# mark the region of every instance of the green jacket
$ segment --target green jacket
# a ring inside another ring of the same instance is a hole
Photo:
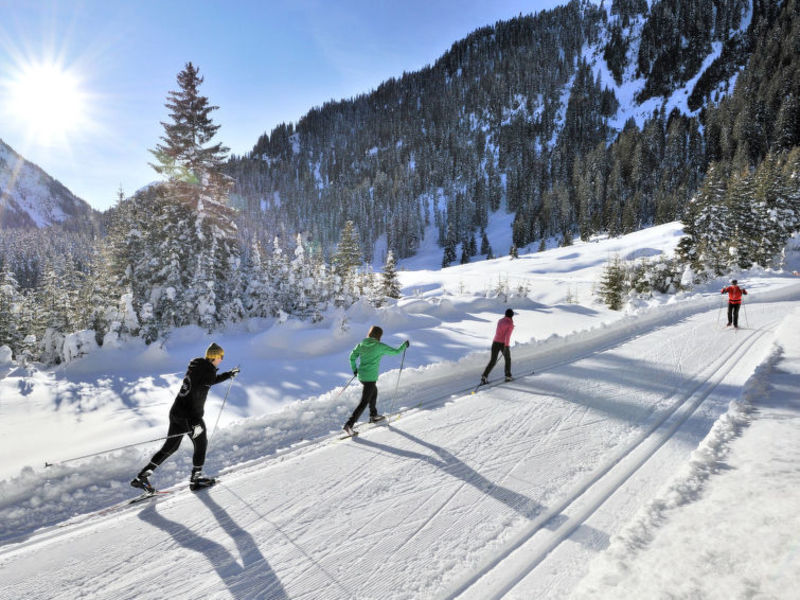
[[[406,341],[397,348],[393,348],[373,338],[367,337],[360,342],[350,353],[349,358],[352,370],[355,372],[357,367],[356,359],[360,358],[358,366],[358,379],[362,382],[377,382],[379,365],[381,358],[385,355],[396,355],[404,351],[407,346]]]

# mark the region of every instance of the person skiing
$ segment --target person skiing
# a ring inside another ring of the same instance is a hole
[[[504,358],[505,374],[505,381],[512,381],[511,366],[510,343],[511,334],[514,328],[513,318],[514,314],[513,310],[509,308],[505,312],[505,316],[498,321],[495,335],[492,343],[490,360],[485,369],[481,377],[480,385],[484,385],[488,383],[488,376],[498,360],[498,353],[502,352]]]
[[[216,479],[204,477],[202,473],[208,443],[205,424],[203,419],[205,402],[210,386],[223,382],[236,376],[240,371],[238,367],[217,375],[218,367],[224,356],[224,350],[215,343],[211,343],[205,352],[205,356],[192,359],[189,364],[180,389],[169,412],[169,425],[167,438],[160,450],[155,453],[149,462],[130,483],[133,487],[139,488],[151,493],[156,492],[149,479],[154,470],[178,449],[184,434],[189,436],[194,446],[193,467],[190,479],[190,490],[195,491],[213,485]]]
[[[354,427],[365,408],[369,405],[370,423],[374,423],[384,420],[385,416],[378,414],[376,405],[378,392],[376,385],[380,361],[384,355],[398,355],[411,345],[407,339],[397,349],[380,342],[383,332],[382,328],[376,325],[371,327],[366,338],[356,345],[349,355],[349,359],[352,371],[362,384],[362,396],[359,404],[343,427],[344,431],[350,436],[355,435]]]
[[[747,295],[746,289],[739,287],[736,279],[731,281],[731,285],[726,287],[721,290],[722,294],[728,293],[728,308],[727,315],[728,321],[726,327],[730,327],[733,323],[734,328],[738,330],[738,316],[742,300],[742,295]]]

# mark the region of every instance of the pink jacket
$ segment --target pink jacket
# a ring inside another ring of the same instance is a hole
[[[502,343],[506,346],[510,346],[510,339],[514,326],[512,318],[508,317],[504,317],[499,320],[493,341]]]

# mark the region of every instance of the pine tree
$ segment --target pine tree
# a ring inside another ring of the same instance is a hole
[[[341,232],[339,243],[333,261],[337,274],[343,277],[362,266],[363,263],[361,249],[354,221],[348,220]]]
[[[492,249],[485,229],[482,229],[481,234],[481,238],[480,255],[486,255],[487,259],[493,258],[492,253]]]
[[[444,246],[442,262],[442,267],[448,267],[451,263],[455,261],[457,257],[456,252],[456,245],[457,247],[455,228],[450,219],[448,219],[447,234],[444,242]]]
[[[220,143],[211,143],[220,126],[213,123],[210,115],[216,108],[197,90],[204,80],[190,61],[177,76],[179,89],[168,93],[169,122],[162,122],[164,133],[159,144],[151,152],[157,161],[150,165],[167,180],[153,192],[158,196],[152,203],[153,211],[137,220],[138,229],[143,232],[148,249],[150,264],[163,265],[156,273],[150,272],[145,287],[156,292],[154,298],[138,293],[134,284],[134,306],[138,311],[148,302],[153,304],[153,316],[157,330],[194,321],[210,331],[217,323],[242,317],[244,310],[239,297],[241,285],[238,273],[241,260],[234,212],[228,205],[228,195],[233,181],[222,172],[227,149]],[[161,306],[156,301],[164,298]]]
[[[253,240],[247,258],[245,273],[246,286],[243,294],[245,311],[249,317],[267,317],[271,315],[271,298],[270,289],[266,279],[263,257],[263,252],[260,242]]]
[[[393,253],[390,248],[387,254],[386,262],[383,268],[381,280],[381,296],[396,299],[401,297],[400,287],[396,269],[396,262]]]
[[[210,105],[207,98],[199,94],[198,88],[205,80],[199,74],[199,70],[189,62],[177,76],[179,90],[168,92],[168,100],[165,105],[170,111],[171,122],[160,122],[164,129],[164,134],[154,150],[150,150],[157,162],[150,165],[170,181],[180,181],[200,184],[208,174],[218,174],[229,149],[219,143],[208,145],[215,135],[220,126],[214,124],[209,114],[220,107]]]
[[[16,279],[10,269],[5,269],[0,280],[0,346],[6,345],[10,347],[14,355],[18,356],[21,349],[21,343],[24,336],[18,320],[18,316],[22,309],[22,299]]]
[[[600,299],[612,310],[620,310],[622,307],[622,300],[626,290],[626,273],[624,264],[618,255],[607,263],[603,270],[599,287],[597,292]]]

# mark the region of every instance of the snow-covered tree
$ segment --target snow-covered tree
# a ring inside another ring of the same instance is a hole
[[[627,291],[626,287],[626,271],[624,263],[619,256],[615,256],[604,267],[597,293],[602,302],[612,310],[620,310],[622,307],[622,302],[624,295]]]
[[[362,254],[358,236],[355,225],[352,221],[348,220],[345,224],[342,230],[336,254],[334,256],[333,261],[337,274],[344,276],[348,273],[360,267],[363,263]]]
[[[396,262],[393,253],[390,248],[387,254],[386,262],[383,268],[381,279],[381,288],[380,292],[383,297],[397,299],[401,297],[400,288],[396,268]]]
[[[23,297],[20,292],[15,275],[7,268],[0,276],[0,346],[5,345],[9,346],[15,355],[19,352],[24,332],[20,329],[19,314],[22,309]]]
[[[194,323],[210,330],[221,322],[242,317],[239,245],[233,210],[227,206],[231,180],[221,172],[228,148],[211,141],[219,128],[209,116],[216,108],[197,90],[204,80],[191,62],[177,76],[178,90],[168,92],[169,121],[162,123],[164,133],[155,149],[150,150],[156,161],[150,165],[167,180],[138,193],[129,200],[121,200],[113,212],[109,234],[112,258],[111,268],[123,290],[130,289],[132,308],[138,313],[139,325],[145,328],[148,340],[174,327]]]

